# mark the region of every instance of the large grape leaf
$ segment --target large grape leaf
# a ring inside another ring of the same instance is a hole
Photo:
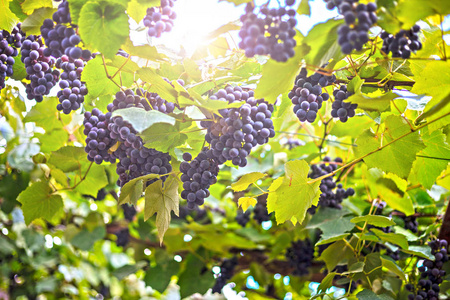
[[[157,213],[156,222],[161,244],[162,243],[163,237],[169,226],[171,218],[171,211],[173,211],[177,217],[179,213],[178,182],[178,178],[174,176],[169,176],[163,185],[161,180],[157,180],[146,188],[145,193],[145,198],[144,219],[146,220],[156,213]]]
[[[297,41],[299,44],[295,49],[296,55],[292,58],[290,58],[288,62],[284,63],[270,59],[267,63],[263,65],[262,72],[262,76],[255,91],[255,97],[259,98],[263,98],[270,103],[274,103],[279,95],[289,92],[292,88],[294,84],[294,80],[298,72],[300,63],[306,53],[308,53],[310,48],[308,46]]]
[[[159,261],[157,265],[149,268],[146,272],[144,279],[143,279],[146,285],[162,293],[164,292],[170,282],[172,276],[176,274],[179,270],[181,264],[171,259],[163,262]]]
[[[121,109],[113,111],[112,116],[120,116],[126,121],[130,123],[137,132],[142,132],[151,127],[152,125],[162,123],[168,124],[172,126],[175,125],[175,118],[161,112],[154,110],[146,111],[146,110],[134,107],[129,108]]]
[[[285,164],[285,176],[279,178],[273,182],[269,189],[269,195],[267,201],[268,212],[275,212],[276,219],[278,224],[282,223],[288,220],[301,223],[304,219],[307,209],[313,205],[317,205],[319,198],[319,190],[320,180],[310,184],[307,177],[309,170],[309,165],[303,160],[293,160],[295,161],[290,161]]]
[[[398,95],[392,92],[384,93],[378,90],[376,92],[366,95],[360,92],[349,97],[345,102],[350,102],[358,105],[358,109],[363,109],[367,111],[377,111],[382,112],[386,111],[390,109],[390,102],[394,99],[398,97]]]
[[[427,17],[432,15],[439,14],[445,15],[450,13],[450,2],[447,0],[435,0],[431,1],[427,0],[400,0],[396,9],[396,13],[399,20],[403,22],[403,28],[407,29],[412,27],[417,21],[426,19]]]
[[[37,9],[45,7],[50,8],[54,7],[53,6],[53,4],[51,0],[26,0],[21,3],[21,7],[24,13],[29,15],[30,14]]]
[[[81,169],[82,165],[88,163],[84,149],[85,148],[79,147],[71,146],[67,146],[53,152],[52,153],[48,161],[48,163],[53,165],[65,172],[69,172]]]
[[[85,178],[78,186],[77,184],[76,190],[82,194],[90,195],[96,197],[99,190],[105,187],[108,183],[108,179],[106,175],[105,168],[102,166],[95,164],[93,164],[90,169]]]
[[[105,1],[88,1],[82,8],[80,12],[80,16],[78,21],[80,37],[88,48],[99,51],[108,58],[112,58],[116,54],[120,47],[126,40],[129,35],[128,17],[123,6],[117,3],[109,3]]]
[[[25,190],[20,193],[17,199],[22,205],[22,209],[26,224],[30,224],[33,220],[39,218],[43,218],[50,221],[58,212],[62,211],[63,205],[62,197],[59,195],[52,195],[52,191],[48,183],[43,181],[39,181],[32,184]]]
[[[185,266],[182,272],[179,274],[177,283],[180,287],[180,294],[182,299],[183,299],[195,293],[206,293],[207,290],[213,286],[215,280],[213,274],[208,269],[204,262],[200,259],[208,254],[203,249],[198,252],[194,254],[190,254],[186,259]]]
[[[89,92],[87,96],[93,99],[105,95],[113,95],[119,91],[119,87],[111,80],[107,77],[101,56],[98,55],[95,59],[89,61],[83,70],[81,77],[81,80],[85,82]],[[122,82],[124,86],[130,86],[133,81],[133,75],[128,73],[122,73]],[[107,66],[108,73],[111,77],[114,73],[115,74],[118,68],[111,66]],[[118,76],[114,79],[117,80]]]
[[[22,24],[22,30],[26,32],[28,36],[29,35],[34,34],[36,35],[40,35],[40,27],[42,26],[43,22],[45,19],[49,18],[51,19],[54,12],[54,9],[49,7],[43,7],[34,11],[31,15],[27,17]]]
[[[56,97],[47,97],[46,100],[34,106],[27,114],[23,121],[26,122],[35,122],[37,126],[44,128],[46,131],[50,131],[56,128],[62,128],[63,126],[61,122],[58,117],[58,112],[56,109],[56,105],[59,103]]]
[[[417,158],[413,166],[413,172],[418,180],[426,189],[430,189],[435,182],[436,179],[440,174],[448,166],[450,159],[450,147],[446,141],[446,135],[437,130],[430,133],[426,132],[422,135],[422,139],[426,145],[425,149],[418,153]]]
[[[265,176],[265,174],[260,172],[252,172],[242,176],[239,180],[231,185],[231,188],[236,192],[243,191],[247,189],[249,185],[257,181]]]
[[[450,61],[442,62],[444,61],[431,61],[426,64],[424,69],[421,71],[420,76],[415,76],[416,82],[411,90],[411,92],[419,95],[424,94],[431,96],[439,101],[450,93],[450,87],[448,83],[450,82]]]
[[[405,119],[400,116],[391,115],[387,117],[385,123],[386,127],[384,132],[375,134],[368,129],[362,135],[357,138],[355,150],[356,154],[360,157],[369,155],[363,159],[369,168],[378,168],[384,171],[393,173],[403,178],[407,178],[417,153],[425,147],[419,136],[419,132],[412,132]],[[391,144],[384,146],[389,143]]]

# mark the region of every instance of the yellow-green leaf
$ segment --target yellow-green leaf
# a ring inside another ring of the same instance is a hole
[[[239,206],[242,207],[243,211],[245,212],[250,206],[254,206],[257,202],[257,200],[255,198],[251,197],[240,197],[238,201]]]
[[[244,175],[236,182],[231,185],[233,191],[237,192],[246,190],[250,184],[254,183],[265,176],[266,175],[260,172],[253,172]]]

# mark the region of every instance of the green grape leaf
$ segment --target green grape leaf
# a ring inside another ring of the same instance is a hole
[[[34,11],[40,8],[46,7],[47,8],[53,8],[53,5],[52,0],[44,0],[40,1],[32,0],[26,0],[21,3],[21,7],[24,13],[28,15],[29,15]]]
[[[48,163],[53,165],[65,172],[69,172],[74,171],[80,169],[82,164],[87,164],[86,154],[83,147],[67,146],[56,151],[52,152],[50,157]]]
[[[428,246],[419,246],[411,245],[413,246],[409,246],[408,249],[403,249],[402,251],[406,253],[419,256],[423,258],[429,259],[434,261],[435,259],[434,255],[431,252],[431,248]]]
[[[311,15],[311,11],[310,7],[309,2],[308,0],[301,0],[301,1],[298,7],[297,12],[300,15],[306,15],[310,16]]]
[[[386,227],[390,226],[395,225],[395,222],[390,218],[384,216],[372,215],[365,215],[367,216],[362,216],[356,217],[351,220],[351,222],[357,224],[355,223],[367,222],[367,224],[368,224],[380,227]]]
[[[355,225],[350,222],[352,218],[351,216],[347,217],[342,217],[327,221],[321,224],[319,228],[322,232],[321,238],[315,245],[320,245],[329,243],[343,238],[349,234],[344,233],[351,231]]]
[[[176,102],[176,98],[178,94],[176,90],[171,85],[171,84],[166,81],[158,74],[153,69],[149,68],[142,68],[136,72],[136,75],[142,80],[146,82],[151,84],[149,91],[157,93],[160,97],[170,102]]]
[[[238,199],[238,206],[243,208],[244,213],[250,206],[254,206],[257,202],[257,199],[256,199],[252,197],[242,197]]]
[[[84,180],[80,182],[78,186],[74,189],[83,194],[90,195],[96,197],[99,190],[105,187],[108,183],[108,178],[107,178],[104,166],[101,166],[96,164],[92,164],[92,165]]]
[[[102,239],[106,236],[106,228],[103,226],[97,226],[91,231],[85,228],[74,235],[70,241],[71,244],[76,247],[80,249],[85,251],[89,251],[94,245],[95,242]]]
[[[260,172],[250,172],[252,173],[245,174],[236,182],[232,184],[231,183],[231,188],[236,192],[243,191],[247,189],[249,185],[256,182],[257,181],[265,176],[265,174]]]
[[[406,281],[407,280],[405,275],[401,267],[399,267],[396,263],[389,259],[381,258],[382,263],[383,267],[387,268],[389,270],[398,276],[404,281]]]
[[[105,95],[112,95],[116,94],[119,90],[119,88],[112,80],[108,79],[102,59],[100,55],[93,59],[89,61],[83,70],[81,77],[81,80],[85,82],[89,92],[87,96],[91,99],[95,99],[98,97]],[[122,81],[124,86],[128,86],[132,84],[133,78],[131,74],[125,73],[122,77]],[[117,72],[118,68],[110,66],[107,66],[108,74],[111,76]],[[114,80],[119,79],[116,76]]]
[[[392,100],[398,97],[398,95],[392,92],[384,93],[378,90],[373,93],[366,96],[360,92],[356,93],[357,94],[352,95],[347,99],[343,102],[350,102],[353,104],[358,104],[358,109],[363,109],[367,111],[377,111],[382,112],[390,110],[390,104]]]
[[[340,47],[337,42],[338,37],[337,32],[338,27],[343,24],[343,20],[329,20],[324,23],[320,23],[315,25],[304,39],[303,43],[307,44],[311,50],[304,58],[307,63],[315,66],[320,67],[334,57],[338,60],[344,56],[341,51]]]
[[[110,58],[114,57],[122,44],[124,43],[129,35],[129,31],[128,18],[125,12],[125,7],[117,3],[109,3],[105,1],[98,2],[94,1],[88,1],[82,8],[80,12],[80,16],[78,21],[80,37],[87,47],[93,51],[97,50],[101,52],[105,57]]]
[[[35,136],[39,139],[40,145],[40,150],[45,153],[49,153],[52,151],[56,151],[67,143],[69,136],[69,134],[64,130],[60,129],[56,129],[45,133],[46,134],[35,133]]]
[[[9,77],[15,80],[20,81],[21,81],[26,78],[27,75],[25,66],[23,62],[21,60],[21,56],[18,56],[14,57],[13,73],[11,77]]]
[[[142,132],[151,127],[152,125],[160,123],[165,123],[169,124],[173,126],[175,123],[175,118],[161,112],[154,110],[147,111],[143,109],[135,107],[129,107],[131,108],[119,109],[114,111],[112,116],[120,116],[126,121],[130,123],[137,132]]]
[[[129,38],[127,38],[125,43],[120,48],[132,56],[137,56],[143,59],[154,60],[161,60],[166,57],[165,56],[157,51],[156,47],[148,45],[140,46],[135,46]],[[148,81],[151,82],[153,81]]]
[[[450,3],[446,0],[435,0],[431,1],[425,0],[401,0],[396,7],[396,13],[397,17],[403,24],[403,28],[408,29],[412,27],[416,22],[420,20],[425,20],[429,16],[433,15],[438,14],[446,15],[450,13]]]
[[[56,97],[47,97],[46,100],[33,107],[27,114],[23,120],[24,123],[29,122],[35,122],[37,126],[44,128],[46,131],[50,131],[56,128],[61,128],[61,130],[63,126],[58,118],[58,111],[55,109],[57,104],[60,103]]]
[[[146,220],[150,218],[153,214],[157,213],[156,220],[156,226],[158,230],[160,241],[162,244],[163,237],[169,226],[171,218],[171,211],[173,211],[177,217],[179,214],[178,183],[178,179],[173,176],[169,176],[162,187],[162,180],[157,180],[146,188],[145,193],[145,198],[144,219]]]
[[[158,0],[132,0],[128,2],[127,10],[127,14],[138,23],[146,16],[146,9],[143,9],[143,7],[148,8],[152,7],[159,6],[161,2]]]
[[[69,3],[70,16],[73,24],[78,24],[78,21],[80,16],[80,12],[82,8],[89,0],[71,0]]]
[[[342,209],[338,209],[326,207],[321,207],[317,213],[313,215],[311,219],[309,220],[307,225],[306,228],[310,229],[317,228],[321,229],[321,226],[327,223],[334,221],[335,219],[339,219],[344,216],[350,213],[349,211],[344,208]]]
[[[129,265],[131,264],[126,265],[114,270],[112,273],[112,275],[116,277],[120,280],[121,280],[130,275],[135,273],[143,268],[147,265],[147,262],[143,261],[139,261],[141,262],[138,262],[134,265]]]
[[[328,274],[322,280],[318,288],[317,293],[317,294],[321,294],[319,293],[324,292],[333,286],[333,280],[336,275],[338,275],[338,273],[334,272],[332,272]]]
[[[212,273],[209,271],[204,271],[208,269],[204,262],[199,258],[205,257],[206,251],[200,251],[196,253],[196,255],[190,253],[186,259],[184,270],[179,274],[177,283],[180,287],[180,294],[182,299],[187,297],[195,293],[199,293],[204,294],[207,290],[213,286],[215,280]]]
[[[328,270],[330,271],[334,269],[339,263],[346,263],[350,260],[354,258],[354,254],[351,247],[344,241],[340,240],[341,241],[334,242],[323,251],[318,260],[324,261]]]
[[[277,62],[275,60],[271,59],[262,66],[262,76],[255,91],[255,98],[263,98],[271,104],[275,103],[279,95],[286,93],[291,90],[294,84],[294,81],[299,69],[299,65],[298,64],[305,55],[305,54],[309,52],[309,47],[297,41],[298,46],[294,49],[296,53],[294,57],[289,59],[289,63]]]
[[[180,268],[180,264],[172,259],[167,261],[161,262],[159,261],[155,267],[150,267],[146,272],[144,279],[145,284],[158,291],[161,293],[163,293],[169,284],[172,276],[177,274]]]
[[[27,33],[27,35],[35,34],[36,35],[40,35],[40,28],[42,25],[44,20],[48,18],[51,19],[53,14],[55,10],[53,8],[49,7],[43,7],[35,10],[31,15],[27,17],[22,24],[22,30]]]
[[[38,218],[43,218],[49,221],[53,219],[52,218],[63,210],[63,203],[61,195],[52,195],[52,190],[47,182],[40,181],[32,184],[26,189],[20,193],[17,199],[22,205],[22,209],[26,224],[28,225],[34,220]]]
[[[162,152],[169,152],[173,153],[174,148],[182,145],[189,141],[187,136],[190,136],[197,140],[200,139],[204,140],[204,136],[192,134],[195,129],[198,134],[198,129],[195,124],[192,128],[186,127],[191,124],[187,123],[176,122],[175,126],[165,123],[159,123],[154,125],[142,132],[141,136],[146,147],[152,148]],[[196,142],[193,139],[192,142]]]
[[[118,202],[119,206],[120,205],[127,203],[131,204],[136,205],[138,200],[140,199],[143,193],[144,189],[144,183],[152,179],[160,177],[158,174],[148,174],[131,180],[124,185],[121,190]]]
[[[413,166],[413,172],[420,183],[427,189],[431,189],[436,179],[447,166],[450,160],[450,147],[446,141],[446,138],[444,134],[437,130],[430,133],[425,131],[422,135],[422,139],[426,146],[426,148],[419,152]]]
[[[285,164],[285,176],[279,178],[273,182],[269,189],[270,192],[267,201],[268,213],[275,211],[276,220],[278,224],[283,223],[288,220],[301,223],[304,219],[307,209],[313,205],[317,205],[320,192],[319,191],[320,180],[310,184],[307,177],[309,170],[309,165],[303,160],[293,160],[295,161],[290,161]]]
[[[382,240],[390,243],[398,245],[403,249],[408,249],[408,243],[407,239],[404,235],[396,233],[386,233],[380,230],[375,228],[374,228],[369,229]]]
[[[400,116],[391,115],[387,117],[385,122],[386,128],[384,133],[373,134],[370,130],[365,131],[356,141],[357,147],[354,148],[358,156],[369,155],[363,159],[369,168],[378,168],[386,172],[390,172],[395,174],[402,178],[407,178],[416,157],[416,153],[425,147],[419,136],[418,132],[410,133],[411,129],[405,120]],[[376,150],[391,142],[393,142],[380,150]]]

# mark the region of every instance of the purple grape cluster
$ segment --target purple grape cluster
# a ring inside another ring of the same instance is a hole
[[[120,230],[114,233],[117,237],[116,241],[116,245],[120,247],[125,247],[129,242],[130,233],[128,228],[121,228]]]
[[[217,177],[219,169],[217,161],[210,155],[208,155],[208,150],[206,147],[197,155],[196,159],[192,159],[192,155],[187,152],[183,154],[183,161],[180,165],[180,171],[182,172],[181,179],[183,183],[183,190],[181,193],[181,197],[187,200],[187,207],[190,209],[194,209],[195,207],[203,204],[205,199],[210,195],[209,188],[211,185],[217,182]]]
[[[443,268],[444,263],[449,260],[448,255],[448,244],[446,240],[441,240],[437,239],[430,242],[427,244],[430,246],[432,255],[435,257],[434,261],[426,259],[421,267],[419,267],[419,272],[421,272],[421,277],[416,288],[411,284],[406,284],[406,289],[413,293],[408,295],[409,300],[420,300],[424,299],[437,300],[439,299],[440,285],[443,282],[446,272]]]
[[[355,194],[355,192],[353,188],[344,189],[341,183],[337,184],[336,183],[333,178],[335,176],[331,176],[321,180],[320,187],[321,194],[319,198],[319,202],[318,205],[322,207],[328,207],[340,209],[343,208],[341,204],[344,199]],[[308,177],[314,179],[329,174],[337,169],[337,164],[341,164],[343,162],[341,158],[334,159],[334,163],[330,163],[331,159],[327,156],[323,158],[324,163],[311,165],[311,171]],[[311,214],[315,214],[315,207],[313,206],[308,210]]]
[[[117,184],[121,187],[129,181],[135,178],[149,174],[166,174],[172,171],[172,167],[170,163],[171,156],[167,153],[163,153],[154,149],[151,149],[143,146],[142,138],[137,136],[137,132],[130,123],[124,121],[122,117],[118,116],[112,118],[108,125],[110,133],[110,138],[119,142],[120,144],[117,149],[111,155],[112,158],[119,160],[116,171],[119,176]],[[131,107],[135,107],[145,109],[143,103],[146,103],[146,100],[137,95],[136,96],[132,90],[129,89],[117,92],[113,103],[108,105],[108,111],[112,112],[118,109]],[[147,186],[157,180],[155,179],[147,182]],[[164,176],[162,179],[165,180]]]
[[[104,161],[113,163],[116,161],[111,156],[108,151],[116,142],[116,140],[110,138],[110,133],[108,126],[111,116],[111,112],[104,114],[98,109],[94,108],[91,112],[87,111],[84,114],[84,119],[83,123],[84,127],[84,133],[87,137],[85,141],[86,143],[85,151],[88,155],[88,160],[100,164]]]
[[[52,18],[57,24],[70,23],[71,23],[71,20],[69,8],[69,2],[65,0],[59,4],[57,11],[53,14]]]
[[[287,7],[294,4],[295,1],[287,0],[285,6],[270,9],[265,6],[259,8],[259,12],[255,12],[255,8],[252,2],[248,3],[245,9],[245,13],[240,19],[243,24],[240,30],[239,35],[242,39],[238,46],[244,50],[247,57],[252,57],[255,55],[270,55],[272,59],[281,62],[285,62],[295,55],[294,47],[296,46],[296,42],[294,38],[296,34],[295,27],[298,21],[295,19],[296,11]]]
[[[229,280],[233,277],[235,268],[238,264],[238,258],[234,257],[230,259],[224,259],[220,266],[220,272],[212,289],[212,293],[221,293],[223,288],[226,284],[228,280]]]
[[[397,34],[393,35],[385,31],[381,32],[381,37],[383,40],[383,45],[381,49],[384,53],[388,54],[392,51],[392,57],[400,57],[406,59],[410,57],[411,53],[422,49],[422,44],[419,39],[420,26],[416,24],[409,30],[400,30]]]
[[[18,55],[18,51],[17,48],[20,48],[25,35],[21,30],[21,23],[14,27],[11,33],[6,30],[0,30],[0,90],[5,87],[5,83],[6,77],[9,77],[13,75],[13,66],[15,62],[14,57]]]
[[[74,60],[65,55],[64,55],[56,61],[56,67],[63,70],[59,84],[60,90],[58,91],[57,96],[60,102],[57,106],[58,110],[66,114],[70,114],[70,112],[78,109],[84,101],[84,97],[88,92],[87,88],[84,82],[81,81],[81,75],[85,65],[84,61],[80,59],[76,59]]]
[[[221,165],[230,159],[234,165],[242,167],[247,166],[247,161],[246,157],[250,154],[252,148],[258,145],[262,145],[268,142],[268,139],[275,136],[273,125],[271,118],[273,110],[273,105],[269,104],[262,99],[255,99],[253,91],[245,91],[240,87],[233,87],[229,86],[220,90],[209,98],[213,100],[233,102],[242,100],[246,102],[239,108],[224,109],[220,111],[221,116],[215,122],[209,121],[202,121],[201,126],[209,128],[205,138],[212,148],[208,151],[208,155],[212,157]]]
[[[70,27],[62,24],[71,23],[71,20],[69,8],[69,4],[66,0],[60,3],[57,10],[53,15],[53,19],[45,19],[40,29],[41,34],[45,41],[45,45],[48,47],[44,52],[44,56],[51,56],[58,58],[65,55],[74,60],[79,59],[87,60],[91,59],[91,52],[88,50],[82,50],[78,45],[80,44],[81,40],[80,36],[75,32],[76,26],[71,24]]]
[[[245,225],[250,221],[250,217],[251,211],[249,210],[244,211],[246,212],[239,211],[237,214],[235,219],[238,224],[243,227],[247,226]]]
[[[24,64],[26,69],[27,76],[26,78],[31,81],[26,86],[27,99],[31,100],[34,99],[38,102],[42,101],[44,95],[48,95],[59,79],[60,75],[60,71],[53,68],[55,64],[55,58],[43,56],[43,53],[45,48],[40,37],[38,36],[31,35],[24,40],[21,49],[21,60]]]
[[[156,110],[163,113],[171,113],[175,110],[176,104],[169,102],[164,99],[163,99],[156,93],[152,93],[148,92],[141,88],[139,88],[136,93],[139,96],[144,97],[149,101],[143,101],[142,104],[147,111],[152,110]]]
[[[358,0],[325,0],[327,3],[327,8],[331,10],[337,7],[339,12],[343,16],[346,23],[338,28],[338,42],[341,47],[342,52],[345,54],[350,54],[354,48],[358,51],[362,50],[363,45],[369,41],[368,30],[376,23],[378,19],[376,14],[377,6],[375,3],[371,2],[367,4],[358,3]]]
[[[291,243],[291,247],[288,248],[285,255],[288,260],[289,264],[294,268],[292,274],[298,276],[303,276],[308,274],[314,258],[314,247],[311,243],[309,239],[304,240],[299,240]]]
[[[163,32],[170,32],[173,26],[173,21],[177,16],[175,12],[172,8],[174,5],[175,0],[160,0],[160,7],[152,7],[147,9],[147,13],[143,20],[143,24],[148,28],[147,32],[150,37],[160,37]]]
[[[298,139],[293,138],[289,138],[285,144],[283,145],[287,145],[290,151],[291,150],[299,146],[301,146],[305,144],[304,142]]]
[[[288,94],[289,97],[294,105],[293,110],[297,117],[302,122],[306,121],[313,123],[316,119],[318,110],[322,107],[323,101],[327,101],[329,98],[329,93],[322,93],[322,88],[327,86],[335,82],[336,78],[334,75],[326,76],[316,72],[312,75],[308,77],[306,68],[302,68],[298,76],[296,77],[293,89]]]
[[[419,224],[417,218],[413,216],[400,216],[403,220],[405,229],[408,229],[414,233],[417,233]]]
[[[124,215],[124,217],[127,221],[132,222],[134,218],[135,214],[136,216],[137,211],[134,205],[122,204],[124,205],[121,205]]]
[[[271,214],[269,214],[267,208],[266,204],[259,202],[255,205],[255,206],[253,210],[253,219],[257,221],[260,224],[262,224],[262,222],[269,221],[271,218]]]
[[[355,116],[355,110],[358,105],[350,102],[344,102],[348,97],[352,95],[352,93],[348,92],[346,85],[341,85],[340,88],[333,91],[334,100],[332,104],[332,108],[331,115],[334,118],[338,118],[342,122],[346,122],[350,118]]]

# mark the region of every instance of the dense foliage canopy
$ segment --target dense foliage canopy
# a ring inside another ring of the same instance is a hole
[[[239,299],[447,299],[450,294],[450,282],[447,250],[450,239],[450,211],[446,213],[450,194],[450,95],[449,0],[320,0],[274,1],[226,0],[226,8],[240,11],[241,18],[215,29],[192,51],[171,48],[158,41],[170,39],[182,12],[176,6],[190,0],[24,0],[0,1],[0,299]],[[298,31],[300,16],[308,16],[318,2],[337,17],[315,24],[306,36]],[[145,43],[137,37],[145,35]]]

